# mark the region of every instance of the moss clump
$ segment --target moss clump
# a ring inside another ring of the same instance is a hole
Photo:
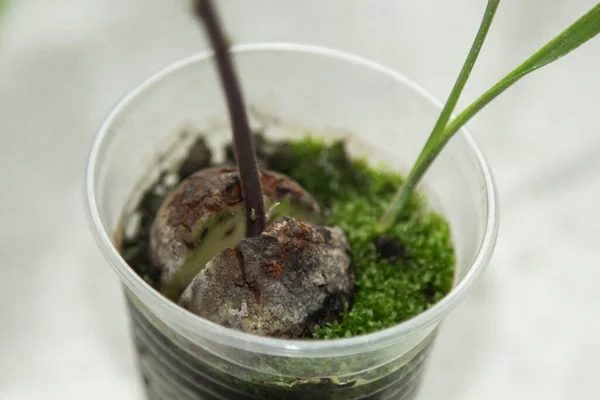
[[[383,237],[379,237],[374,230],[374,226],[402,181],[402,176],[394,172],[372,169],[365,161],[348,159],[342,142],[328,144],[322,140],[308,137],[300,140],[286,143],[268,162],[268,166],[293,178],[318,200],[324,212],[327,226],[341,226],[346,234],[352,249],[352,261],[356,267],[357,287],[353,305],[338,322],[321,327],[314,332],[313,338],[327,339],[347,337],[371,332],[390,327],[417,315],[432,306],[449,292],[453,282],[455,259],[448,223],[442,216],[428,208],[425,200],[415,196],[401,216],[398,223]]]

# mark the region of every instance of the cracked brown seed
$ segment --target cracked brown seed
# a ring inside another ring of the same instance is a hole
[[[182,182],[169,196],[161,206],[153,223],[150,235],[150,259],[153,266],[160,274],[161,292],[173,300],[177,300],[183,291],[200,270],[223,248],[234,246],[244,238],[245,228],[244,206],[238,173],[234,168],[222,167],[215,167],[198,171]],[[279,206],[275,207],[271,221],[285,216],[292,216],[303,220],[317,222],[320,218],[320,210],[314,199],[296,183],[284,175],[269,171],[261,171],[260,178],[267,206],[280,202]]]
[[[341,228],[320,227],[285,217],[282,221],[269,226],[261,235],[243,240],[233,248],[224,249],[199,273],[181,296],[180,305],[194,313],[221,325],[257,335],[285,338],[297,338],[309,335],[315,327],[336,319],[350,304],[355,283],[354,272],[350,261],[349,246]]]

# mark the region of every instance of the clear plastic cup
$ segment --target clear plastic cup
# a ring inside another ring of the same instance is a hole
[[[487,265],[494,247],[498,224],[498,207],[492,175],[477,145],[464,129],[450,142],[426,176],[420,188],[428,194],[431,206],[441,211],[450,222],[457,259],[454,289],[444,299],[423,313],[399,325],[375,333],[339,340],[286,340],[255,336],[222,327],[192,314],[173,303],[154,290],[127,265],[117,250],[124,223],[145,189],[157,178],[162,168],[182,156],[193,137],[182,132],[203,132],[215,146],[231,139],[225,105],[210,52],[192,56],[157,73],[126,96],[109,115],[92,146],[87,173],[86,190],[90,224],[103,255],[122,280],[132,323],[132,330],[148,399],[414,399],[438,326],[445,316],[463,299],[474,282]],[[352,153],[406,172],[418,154],[439,113],[441,104],[416,84],[400,74],[359,57],[324,48],[289,44],[256,44],[232,48],[254,124],[273,137],[297,137],[305,133],[346,138]]]

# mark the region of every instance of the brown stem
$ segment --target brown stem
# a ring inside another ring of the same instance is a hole
[[[246,231],[246,237],[258,236],[266,228],[266,215],[255,150],[242,93],[228,50],[228,45],[223,33],[219,18],[211,0],[196,0],[194,4],[194,12],[204,23],[203,25],[213,48],[220,78],[226,96],[233,133],[235,153],[245,206],[247,224]]]

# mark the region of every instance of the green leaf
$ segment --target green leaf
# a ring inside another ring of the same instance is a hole
[[[419,181],[452,136],[467,122],[483,108],[507,89],[528,74],[549,64],[563,57],[600,33],[600,2],[584,15],[497,83],[470,105],[442,130],[432,132],[411,172],[397,194],[384,217],[380,221],[379,230],[386,230],[395,220],[407,202]]]
[[[424,150],[442,133],[448,122],[455,108],[464,87],[470,75],[474,65],[490,27],[500,1],[501,0],[489,0],[481,23],[477,34],[457,79],[446,103],[429,137]],[[395,196],[390,205],[379,222],[378,230],[383,231],[387,230],[406,203],[418,181],[414,181],[414,185],[408,191],[405,183],[404,191],[398,191]],[[420,154],[419,160],[424,157],[425,151]],[[410,177],[408,178],[406,184],[412,184]]]
[[[600,33],[600,3],[548,43],[485,93],[468,107],[449,124],[432,147],[442,145],[479,111],[512,85],[528,74],[549,64],[563,57]]]

